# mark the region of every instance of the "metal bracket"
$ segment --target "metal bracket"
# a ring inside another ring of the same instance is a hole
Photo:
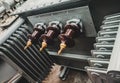
[[[66,80],[67,77],[69,72],[70,68],[69,68],[66,66],[61,66],[61,71],[59,75],[59,78],[62,80]]]

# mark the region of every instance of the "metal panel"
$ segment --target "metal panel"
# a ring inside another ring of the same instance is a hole
[[[56,55],[58,54],[54,52],[50,52],[49,50],[48,54],[49,53],[51,57],[55,60],[57,64],[62,65],[64,65],[68,67],[69,68],[80,70],[83,70],[84,72],[84,67],[86,66],[90,66],[89,65],[87,61],[89,57],[90,59],[90,56],[86,55],[70,54],[68,53],[63,53],[62,56]]]
[[[47,13],[43,14],[35,15],[37,16],[32,16],[28,17],[28,18],[31,22],[33,25],[38,22],[43,22],[47,24],[52,21],[57,21],[55,20],[62,22],[64,28],[64,26],[67,20],[69,20],[75,18],[80,18],[82,20],[85,30],[86,31],[84,35],[86,36],[83,37],[79,36],[79,37],[75,39],[75,43],[76,43],[74,47],[73,48],[69,48],[65,49],[65,51],[60,55],[62,56],[58,56],[56,52],[57,52],[58,48],[59,40],[57,39],[55,39],[54,45],[48,45],[48,46],[47,50],[50,51],[49,53],[54,60],[55,60],[57,64],[68,66],[70,68],[81,70],[84,70],[84,66],[88,66],[89,65],[87,61],[87,60],[90,56],[90,51],[93,47],[93,43],[95,39],[96,33],[93,22],[92,21],[92,20],[88,6],[84,6],[82,7],[69,9],[60,11]],[[81,65],[77,64],[80,63],[81,63]],[[82,58],[83,56],[84,58],[84,59]],[[67,64],[66,62],[67,60]]]
[[[57,21],[55,20],[62,22],[64,26],[66,22],[66,21],[72,19],[77,18],[78,20],[78,18],[82,20],[83,25],[85,29],[85,36],[88,37],[96,37],[96,31],[92,20],[88,6],[84,6],[82,7],[69,9],[56,12],[52,12],[43,14],[35,15],[37,16],[32,16],[28,17],[32,24],[34,25],[34,24],[39,22],[43,22],[47,24],[52,21]]]
[[[120,24],[119,27],[117,35],[115,42],[115,44],[113,48],[113,50],[111,56],[109,65],[107,70],[107,74],[109,82],[110,83],[119,83],[120,81],[120,61],[119,63],[120,59],[120,55],[119,57],[120,53],[119,50],[120,52]]]
[[[119,50],[120,50],[119,43],[120,42],[120,28],[118,30],[117,36],[115,41],[115,43],[113,48],[112,55],[111,55],[110,63],[108,68],[108,71],[112,71],[112,70],[119,71],[120,70],[120,66],[119,66],[119,58],[120,58],[120,56],[119,56]],[[120,27],[120,26],[119,26]]]

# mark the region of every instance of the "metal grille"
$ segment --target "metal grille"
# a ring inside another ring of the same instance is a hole
[[[47,53],[46,51],[41,52],[40,53],[38,49],[40,48],[39,43],[37,45],[33,45],[29,48],[26,50],[24,50],[24,47],[26,43],[27,39],[27,35],[31,33],[30,30],[30,28],[24,27],[20,27],[3,43],[0,47],[0,55],[3,55],[8,58],[20,68],[20,70],[24,77],[25,77],[31,81],[33,83],[37,82],[41,82],[46,76],[49,72],[51,68],[51,66],[53,63],[52,59],[51,58]],[[15,65],[11,65],[15,67]]]
[[[112,56],[112,51],[114,47],[114,44],[116,40],[116,36],[118,33],[119,25],[120,21],[119,18],[120,20],[120,15],[114,14],[115,15],[110,15],[105,17],[103,23],[102,27],[101,25],[101,29],[98,33],[98,35],[96,39],[96,43],[94,45],[95,49],[91,51],[93,58],[90,58],[89,61],[91,67],[86,67],[88,74],[91,79],[93,83],[107,83],[107,73],[108,65],[110,64],[111,54]]]

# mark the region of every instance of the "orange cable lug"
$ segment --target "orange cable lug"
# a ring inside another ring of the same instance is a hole
[[[41,51],[48,46],[47,45],[47,44],[44,40],[42,43],[42,47],[40,48],[40,52]]]
[[[24,46],[24,50],[31,46],[32,44],[32,43],[29,39],[25,47]]]
[[[66,44],[65,43],[61,43],[60,46],[60,50],[58,51],[58,55],[60,55],[62,51],[66,48]]]

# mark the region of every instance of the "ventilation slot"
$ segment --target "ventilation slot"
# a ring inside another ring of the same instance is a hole
[[[1,50],[0,54],[3,55],[8,58],[12,61],[21,69],[23,74],[25,74],[25,77],[30,81],[35,83],[36,82],[40,82],[47,76],[50,71],[52,64],[53,66],[53,61],[46,51],[41,52],[39,51],[40,45],[39,47],[40,43],[36,44],[38,45],[33,45],[27,49],[25,50],[24,51],[24,47],[27,41],[27,35],[31,33],[27,27],[20,27],[0,46],[0,50]]]

